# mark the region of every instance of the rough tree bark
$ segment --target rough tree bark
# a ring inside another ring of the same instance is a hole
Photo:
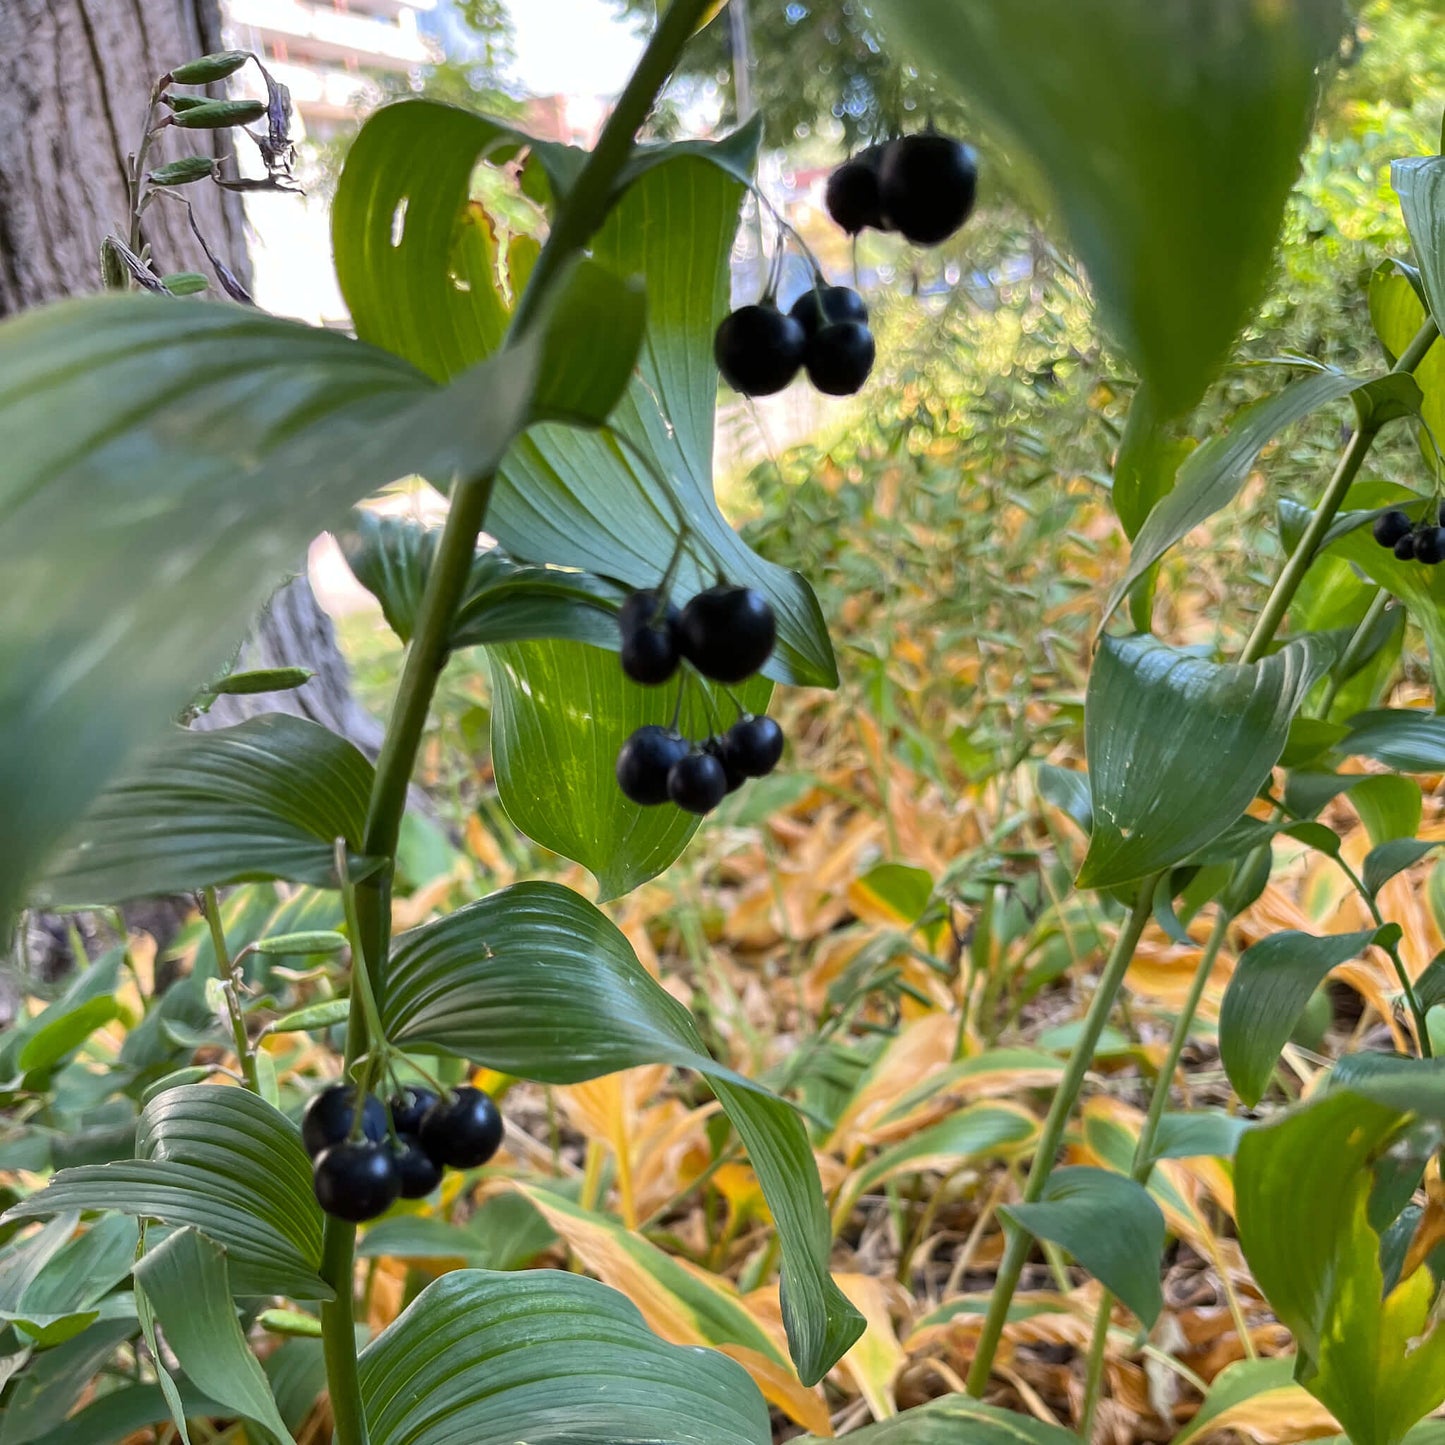
[[[222,47],[218,0],[0,0],[0,317],[53,299],[98,289],[100,241],[111,228],[125,234],[127,157],[136,147],[151,82],[170,66]],[[309,666],[317,676],[295,693],[223,700],[208,717],[212,726],[261,710],[286,710],[316,719],[374,753],[380,742],[380,726],[355,704],[331,625],[303,575],[286,586],[259,620],[241,658],[244,667]],[[241,198],[208,184],[187,191],[203,233],[244,284],[249,278]],[[143,229],[161,271],[210,270],[180,207],[157,203],[148,208]],[[229,132],[163,133],[154,152],[158,162],[185,153],[226,154],[235,140]]]
[[[0,0],[0,317],[56,299],[99,289],[99,245],[109,230],[127,234],[127,163],[139,140],[150,87],[168,67],[222,48],[219,0]],[[220,701],[205,722],[212,727],[258,711],[284,710],[308,716],[344,734],[373,755],[380,743],[381,727],[355,703],[332,627],[303,574],[282,589],[257,623],[238,663],[245,667],[307,666],[317,675],[296,692]],[[241,197],[209,185],[188,188],[200,227],[214,250],[246,285],[250,277]],[[157,202],[146,213],[142,230],[160,271],[211,271],[181,207]],[[226,155],[236,139],[226,131],[164,132],[152,153],[157,163],[181,154]]]

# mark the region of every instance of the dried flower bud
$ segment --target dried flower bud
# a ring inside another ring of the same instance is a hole
[[[196,107],[177,110],[170,120],[173,125],[187,129],[218,129],[247,124],[266,116],[267,108],[265,102],[248,100],[209,101]]]
[[[213,161],[208,157],[196,155],[186,157],[164,164],[149,172],[147,178],[152,184],[170,186],[182,185],[210,178],[213,171]]]
[[[172,296],[182,296],[194,294],[208,289],[209,283],[204,275],[194,272],[180,272],[169,274],[161,278],[165,288]]]
[[[204,85],[226,78],[244,65],[250,57],[249,52],[239,51],[229,51],[209,54],[174,68],[169,72],[169,80],[175,83],[190,85]]]

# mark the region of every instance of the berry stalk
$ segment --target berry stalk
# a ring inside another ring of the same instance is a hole
[[[450,652],[451,630],[492,493],[493,476],[459,478],[453,487],[449,512],[428,577],[419,616],[376,771],[362,847],[369,857],[394,860],[409,785],[436,685]],[[515,310],[509,332],[509,344],[527,329],[565,265],[588,241],[606,217],[619,175],[630,156],[636,136],[710,0],[674,0],[665,13],[564,205]],[[327,1216],[323,1240],[322,1276],[334,1291],[334,1299],[321,1308],[323,1345],[338,1445],[370,1445],[359,1386],[354,1329],[354,1224]],[[390,864],[356,886],[357,938],[353,940],[356,963],[363,968],[383,968],[390,936]],[[347,1069],[368,1048],[370,1031],[362,1002],[364,987],[353,987],[346,1048]]]
[[[1142,881],[1138,900],[1114,946],[1084,1020],[1083,1032],[1053,1099],[1023,1193],[1023,1202],[1035,1202],[1043,1193],[1095,1047],[1113,1007],[1139,939],[1150,915],[1153,895],[1162,874],[1155,874]],[[1302,537],[1276,581],[1239,659],[1244,663],[1257,663],[1267,652],[1318,549],[1378,433],[1378,428],[1361,427],[1352,439]],[[1020,1230],[1010,1234],[966,1387],[969,1394],[980,1398],[988,1383],[994,1359],[1031,1244],[1030,1236]],[[1439,337],[1439,327],[1428,317],[1392,370],[1412,373]]]

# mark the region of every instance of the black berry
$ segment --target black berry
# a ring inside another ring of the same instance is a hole
[[[619,615],[619,627],[622,639],[620,652],[623,671],[630,679],[644,685],[657,685],[667,681],[676,671],[680,659],[674,633],[678,613],[675,607],[663,603],[656,591],[634,591],[624,602]]]
[[[776,621],[771,606],[762,594],[747,587],[718,585],[694,596],[682,610],[677,631],[681,651],[702,674],[719,682],[738,683],[755,674],[771,655],[776,639]]]
[[[685,811],[703,816],[718,806],[728,792],[727,777],[722,763],[714,756],[705,751],[695,749],[675,764],[668,776],[668,791],[672,801]]]
[[[649,725],[636,730],[623,745],[616,762],[616,776],[620,789],[629,800],[642,806],[656,806],[668,801],[668,776],[672,767],[689,752],[688,743],[678,733],[656,725]]]
[[[459,1169],[478,1167],[488,1162],[500,1148],[504,1133],[502,1116],[490,1095],[480,1089],[464,1086],[452,1091],[450,1096],[439,1101],[422,1121],[420,1141],[423,1148],[436,1164]]]
[[[714,736],[707,739],[702,745],[703,751],[717,760],[723,769],[727,795],[737,791],[747,780],[748,775],[739,768],[732,757],[727,736]]]
[[[876,354],[874,339],[867,325],[855,320],[827,325],[809,342],[805,362],[810,381],[821,392],[834,396],[852,395],[861,389],[871,371]]]
[[[414,1086],[407,1086],[389,1100],[388,1107],[393,1127],[398,1135],[415,1135],[419,1131],[421,1120],[438,1099],[438,1095],[432,1090]]]
[[[851,321],[866,324],[869,318],[868,308],[859,294],[850,288],[839,286],[824,286],[820,284],[804,293],[794,303],[789,314],[800,323],[810,340],[822,329],[831,324]]]
[[[1393,551],[1396,558],[1403,561],[1414,560],[1416,553],[1416,539],[1412,532],[1402,537],[1394,544]]]
[[[338,1083],[323,1090],[309,1101],[303,1115],[301,1127],[302,1143],[313,1160],[324,1151],[347,1140],[351,1134],[354,1112],[355,1087],[347,1083]],[[387,1129],[386,1113],[379,1099],[368,1094],[363,1103],[361,1135],[365,1140],[377,1142],[386,1137]]]
[[[1445,560],[1445,528],[1438,526],[1426,526],[1414,535],[1414,553],[1415,559],[1428,565],[1437,565]]]
[[[785,735],[777,722],[766,716],[754,716],[741,719],[731,728],[726,736],[728,754],[735,766],[748,777],[759,778],[772,772],[782,757]]]
[[[825,202],[831,218],[847,233],[856,234],[866,228],[887,229],[880,202],[877,148],[873,148],[839,166],[830,176],[825,193]]]
[[[323,1210],[331,1216],[356,1223],[377,1218],[400,1196],[401,1181],[389,1144],[363,1140],[335,1144],[323,1151],[315,1161],[313,1176],[314,1193]]]
[[[1412,529],[1411,520],[1405,512],[1395,509],[1384,513],[1375,519],[1372,529],[1373,537],[1380,545],[1393,548],[1400,539],[1410,533]]]
[[[954,234],[972,213],[977,189],[977,158],[972,148],[939,133],[927,132],[896,139],[885,148],[879,163],[878,183],[880,207],[885,218],[910,241],[922,245],[938,244]]]
[[[419,1199],[430,1195],[440,1184],[443,1173],[442,1167],[427,1154],[416,1136],[402,1133],[392,1146],[393,1160],[400,1184],[400,1197],[408,1199]]]
[[[781,391],[793,380],[802,364],[807,337],[800,323],[769,302],[742,307],[725,318],[716,332],[714,344],[715,361],[723,377],[735,390],[750,396],[765,396]]]

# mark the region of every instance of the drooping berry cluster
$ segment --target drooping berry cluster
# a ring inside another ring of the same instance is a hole
[[[871,146],[835,170],[829,180],[825,198],[830,215],[841,228],[852,235],[867,229],[901,233],[908,241],[925,246],[938,245],[956,233],[972,214],[977,192],[977,157],[971,146],[931,130]]]
[[[619,615],[622,668],[629,678],[645,685],[657,685],[671,679],[684,659],[705,678],[726,684],[742,682],[757,673],[771,655],[776,639],[776,621],[770,604],[757,590],[721,583],[696,595],[679,610],[657,589],[634,591],[624,602]],[[642,806],[657,806],[669,801],[697,815],[707,814],[748,779],[765,776],[777,766],[785,743],[781,727],[769,717],[745,715],[724,732],[693,743],[674,726],[647,725],[635,731],[623,745],[616,762],[616,778],[625,797]]]
[[[776,639],[776,621],[770,604],[762,594],[748,587],[720,584],[695,595],[680,610],[655,589],[634,591],[624,600],[619,615],[622,667],[628,678],[645,685],[658,685],[670,679],[685,658],[705,677],[724,683],[738,683],[756,674],[771,655]]]
[[[748,396],[766,396],[784,389],[803,368],[817,391],[836,396],[852,395],[861,389],[871,371],[877,353],[866,305],[858,293],[847,287],[827,285],[820,275],[813,288],[803,294],[785,315],[772,297],[734,311],[722,321],[715,335],[714,358],[725,381],[736,390]]]
[[[1372,530],[1374,538],[1380,545],[1391,549],[1396,557],[1403,561],[1415,560],[1431,566],[1445,562],[1445,524],[1445,503],[1442,503],[1433,522],[1426,516],[1416,524],[1404,510],[1395,509],[1385,512],[1375,520]]]
[[[488,1163],[503,1141],[503,1120],[490,1094],[471,1087],[457,1087],[444,1099],[429,1089],[407,1087],[384,1104],[375,1095],[364,1095],[359,1127],[354,1128],[356,1089],[341,1082],[324,1089],[309,1102],[302,1117],[301,1140],[313,1162],[313,1188],[320,1206],[330,1216],[356,1223],[376,1218],[399,1198],[416,1199],[430,1194],[440,1183],[444,1168],[469,1169]]]

